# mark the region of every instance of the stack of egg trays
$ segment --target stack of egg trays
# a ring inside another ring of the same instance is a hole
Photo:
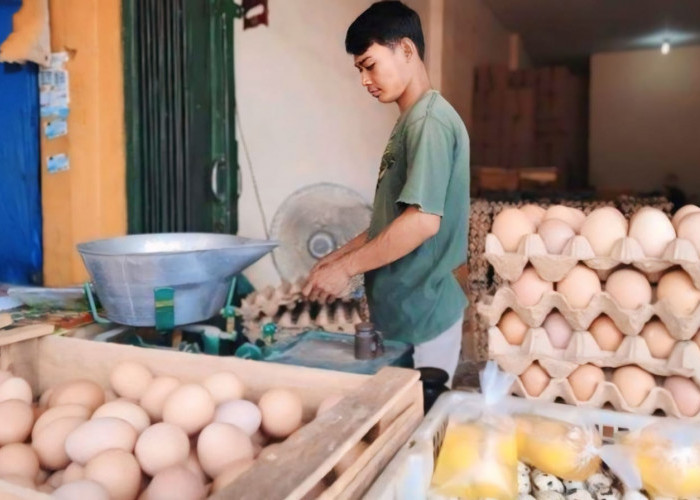
[[[595,407],[611,404],[615,409],[649,415],[660,409],[668,415],[682,417],[670,393],[661,387],[664,376],[678,375],[689,378],[700,385],[700,347],[692,340],[700,328],[700,307],[688,316],[679,316],[673,313],[664,301],[642,306],[634,310],[624,309],[606,292],[597,293],[586,308],[578,309],[571,306],[563,295],[555,291],[545,293],[537,305],[521,306],[511,288],[505,285],[478,305],[479,314],[488,326],[489,358],[496,360],[504,370],[519,375],[536,360],[552,378],[547,388],[535,399],[527,393],[520,380],[516,380],[513,392],[528,399],[563,400],[570,404]],[[603,281],[619,266],[631,266],[643,272],[653,284],[665,271],[678,265],[689,274],[696,287],[700,288],[700,258],[692,242],[678,238],[669,244],[661,258],[646,257],[639,243],[631,237],[620,238],[608,256],[596,256],[585,237],[577,236],[571,239],[561,255],[548,254],[540,236],[536,234],[525,236],[516,252],[506,253],[495,235],[488,234],[486,244],[486,258],[499,276],[508,281],[517,280],[529,262],[542,279],[553,282],[561,281],[575,265],[582,263],[597,272]],[[608,381],[614,368],[634,363],[657,377],[657,386],[639,406],[633,408],[627,404],[617,387],[610,381],[602,382],[588,401],[579,401],[574,395],[567,378],[576,368],[588,363],[604,368]],[[667,359],[659,359],[652,356],[645,341],[639,335],[644,325],[657,316],[678,342]],[[608,315],[626,337],[616,352],[603,351],[588,330],[592,322],[602,314]],[[574,331],[567,349],[554,349],[542,325],[546,317],[556,309],[564,316]],[[502,316],[510,308],[530,327],[521,345],[510,345],[496,325]],[[692,418],[700,419],[700,414]]]

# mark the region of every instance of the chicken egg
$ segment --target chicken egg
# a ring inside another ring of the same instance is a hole
[[[93,481],[85,480],[78,481],[63,485],[56,489],[52,494],[52,498],[56,500],[75,500],[79,499],[100,500],[110,500],[110,496],[103,486]]]
[[[646,257],[661,258],[666,248],[676,237],[676,232],[672,223],[666,214],[657,208],[649,207],[643,207],[635,213],[630,222],[629,231],[629,236],[633,238],[639,243],[643,250]]]
[[[11,377],[0,384],[0,402],[11,400],[20,400],[25,402],[31,404],[33,400],[32,390],[27,381],[19,377]]]
[[[605,315],[601,315],[593,321],[589,328],[591,334],[596,342],[603,351],[616,351],[619,347],[624,339],[624,335],[617,327],[611,318]]]
[[[85,468],[79,464],[75,463],[70,463],[64,471],[63,478],[63,485],[68,483],[85,479]]]
[[[690,277],[685,271],[679,270],[674,270],[663,275],[659,281],[657,287],[657,297],[660,302],[664,301],[671,312],[678,316],[687,316],[693,313],[697,308],[700,301],[700,291],[696,289]]]
[[[227,372],[221,372],[208,376],[201,384],[209,391],[217,405],[226,401],[239,399],[243,397],[245,388],[243,384],[235,374]]]
[[[50,408],[41,415],[36,421],[32,430],[32,440],[36,439],[37,434],[49,424],[54,421],[66,417],[79,417],[83,419],[83,421],[89,419],[91,412],[88,408],[82,405],[74,404],[67,404]]]
[[[529,328],[528,325],[521,320],[517,313],[509,309],[501,318],[497,325],[508,343],[512,345],[521,345]]]
[[[574,267],[562,280],[557,283],[557,291],[562,294],[572,308],[581,309],[587,307],[593,297],[601,292],[601,286],[600,281],[595,271],[579,264]]]
[[[209,392],[201,386],[196,384],[184,384],[171,393],[167,398],[163,407],[163,422],[170,423],[180,426],[189,435],[194,435],[212,421],[215,413],[215,405],[214,400]]]
[[[513,291],[519,303],[524,306],[533,306],[537,304],[545,293],[553,290],[553,283],[544,280],[538,276],[533,267],[527,267],[516,281],[511,283],[510,287]]]
[[[148,500],[171,500],[175,499],[198,500],[203,500],[207,495],[207,491],[204,486],[196,475],[182,465],[176,465],[163,470],[154,477],[145,492],[145,498]]]
[[[653,320],[646,324],[642,330],[641,335],[647,343],[650,352],[653,357],[664,359],[670,356],[676,343],[675,339],[670,334],[668,330],[662,322],[658,320]]]
[[[228,401],[223,403],[218,406],[214,417],[214,421],[234,425],[250,436],[254,434],[260,427],[262,420],[262,416],[258,407],[250,401],[239,399],[240,400]]]
[[[24,442],[30,434],[34,419],[34,413],[32,407],[27,403],[21,400],[15,399],[12,399],[0,402],[0,447],[12,443]]]
[[[680,220],[678,224],[678,238],[689,240],[694,246],[698,253],[700,254],[700,212],[695,212],[687,215]]]
[[[700,412],[700,389],[695,382],[687,378],[679,376],[671,376],[666,378],[663,387],[669,391],[677,405],[681,414],[688,417],[692,417],[696,415]]]
[[[11,443],[0,448],[0,475],[13,475],[24,476],[32,479],[36,478],[39,472],[39,460],[37,454],[30,445],[22,443]]]
[[[228,464],[226,467],[215,479],[212,486],[212,493],[217,493],[233,482],[241,475],[253,466],[254,461],[249,459],[244,459]]]
[[[575,233],[579,233],[580,230],[586,217],[584,213],[581,210],[561,205],[555,205],[548,208],[545,213],[543,220],[554,219],[559,219],[564,221],[573,229]]]
[[[47,424],[40,431],[36,433],[32,440],[32,445],[38,456],[41,466],[46,469],[53,470],[63,469],[71,462],[65,447],[67,438],[71,433],[85,422],[85,418],[79,417],[61,417]]]
[[[281,388],[269,390],[263,394],[258,404],[262,415],[262,429],[267,435],[277,438],[285,438],[301,427],[302,423],[303,408],[302,401],[298,394],[290,390]]]
[[[632,407],[639,407],[656,385],[654,377],[648,372],[639,367],[633,365],[629,365],[615,369],[612,376],[612,382],[616,385],[625,401]]]
[[[141,398],[148,388],[153,378],[152,374],[148,368],[138,362],[124,361],[115,366],[110,375],[110,385],[117,395],[137,401]]]
[[[166,376],[163,376],[154,378],[140,399],[140,405],[148,414],[152,421],[157,422],[162,420],[162,415],[163,407],[168,396],[178,388],[181,384],[179,380],[174,377]]]
[[[538,233],[543,241],[548,253],[557,255],[562,253],[566,245],[575,235],[574,230],[565,222],[559,219],[547,219],[542,222],[538,228]]]
[[[572,334],[572,329],[565,317],[559,312],[549,313],[543,324],[543,327],[547,333],[552,347],[559,349],[565,349],[569,344]]]
[[[692,205],[686,205],[682,207],[673,215],[672,219],[672,223],[677,232],[678,231],[680,222],[685,216],[693,213],[700,212],[700,207],[690,204]]]
[[[544,217],[546,210],[542,207],[538,205],[530,204],[526,204],[519,209],[528,217],[535,227],[538,227],[542,221]]]
[[[630,269],[622,269],[612,273],[607,279],[605,287],[605,291],[610,294],[620,307],[627,309],[637,309],[642,306],[651,303],[652,297],[652,289],[647,278],[641,272]]]
[[[187,459],[184,463],[184,466],[187,468],[197,476],[203,484],[207,484],[208,479],[199,462],[197,455],[196,450],[192,448],[189,454]]]
[[[124,400],[116,400],[104,404],[95,411],[91,418],[112,417],[119,418],[131,424],[139,434],[150,425],[150,418],[144,409],[134,403]]]
[[[618,210],[612,207],[602,207],[594,210],[587,216],[581,228],[580,232],[587,240],[596,256],[609,256],[616,242],[627,235],[628,229],[628,222],[624,215]]]
[[[581,365],[569,375],[568,380],[572,390],[578,401],[588,401],[593,395],[599,384],[605,381],[605,375],[603,371],[600,367],[590,364]]]
[[[83,465],[100,453],[112,448],[132,452],[137,439],[137,433],[131,424],[121,419],[112,417],[100,417],[83,423],[68,435],[65,442],[65,449],[68,456],[72,461]]]
[[[100,385],[90,380],[81,379],[83,380],[76,380],[64,383],[57,386],[53,389],[49,402],[49,407],[52,407],[71,404],[76,404],[84,406],[92,412],[104,403],[105,399],[104,391]]]
[[[505,252],[516,252],[520,242],[524,236],[534,233],[536,228],[528,216],[520,210],[516,208],[506,208],[499,213],[494,219],[491,231],[497,237]]]
[[[520,376],[521,381],[526,392],[533,397],[539,397],[545,389],[550,384],[550,378],[546,371],[536,362],[528,367]]]
[[[156,423],[142,432],[135,445],[135,455],[141,467],[146,474],[153,476],[160,471],[172,466],[185,462],[190,454],[190,442],[186,433],[178,426],[166,423]]]
[[[214,422],[203,429],[197,441],[197,456],[204,472],[210,477],[214,478],[223,472],[227,464],[238,460],[254,458],[254,451],[252,443],[248,435],[237,427],[229,424]]]
[[[112,500],[134,500],[138,494],[141,483],[141,470],[138,463],[132,454],[121,449],[109,449],[98,454],[88,461],[84,469],[85,478],[104,486]]]
[[[7,370],[0,370],[0,386],[7,380],[13,377],[13,373]]]
[[[0,479],[18,486],[32,490],[37,487],[32,479],[22,475],[14,475],[8,474],[0,476]],[[18,497],[12,496],[9,499],[13,500]],[[4,500],[5,497],[0,497]]]

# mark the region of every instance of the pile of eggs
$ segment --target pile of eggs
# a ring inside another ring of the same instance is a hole
[[[72,380],[48,389],[34,405],[31,387],[25,380],[0,370],[0,479],[51,494],[57,499],[126,500],[199,500],[224,488],[253,465],[255,460],[276,453],[279,443],[302,426],[303,405],[300,396],[291,389],[277,388],[266,391],[256,404],[243,398],[246,388],[235,374],[226,372],[212,374],[198,384],[183,382],[172,376],[155,376],[142,364],[127,361],[117,365],[110,374],[111,389],[105,391],[99,384],[87,379]],[[342,398],[334,394],[321,404],[317,414],[326,411]]]
[[[537,233],[542,239],[548,252],[555,255],[561,254],[571,238],[578,234],[586,238],[597,256],[609,256],[617,240],[628,236],[635,239],[641,246],[646,257],[660,258],[670,242],[677,238],[689,239],[700,255],[700,207],[688,205],[680,209],[671,220],[663,211],[656,208],[644,207],[637,211],[629,222],[621,212],[613,207],[603,207],[595,209],[586,216],[583,211],[570,207],[556,205],[545,209],[536,205],[526,205],[520,208],[505,208],[494,218],[492,233],[498,238],[505,252],[516,252],[523,237]]]
[[[555,476],[530,467],[522,462],[518,462],[518,500],[621,500],[623,496],[620,489],[617,485],[618,481],[606,470],[602,469],[592,475],[584,481],[570,481],[561,479]],[[648,498],[640,493],[636,498],[641,499]]]

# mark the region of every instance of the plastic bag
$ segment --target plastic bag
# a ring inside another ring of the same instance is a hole
[[[696,426],[674,421],[669,419],[630,433],[622,439],[620,444],[602,447],[601,455],[603,460],[625,485],[627,492],[643,488],[654,497],[687,498],[700,496],[700,429]]]
[[[515,417],[517,424],[518,448],[519,459],[527,464],[545,472],[566,480],[577,481],[583,481],[599,469],[601,460],[598,454],[602,442],[599,434],[593,426],[582,423],[578,425],[537,415],[519,415]]]
[[[517,439],[515,422],[510,416],[499,411],[498,405],[509,393],[515,379],[513,375],[500,372],[495,362],[489,362],[480,376],[484,405],[481,414],[467,416],[457,413],[453,415],[448,425],[432,479],[431,492],[438,495],[468,499],[490,498],[501,500],[510,500],[518,496],[517,472]]]

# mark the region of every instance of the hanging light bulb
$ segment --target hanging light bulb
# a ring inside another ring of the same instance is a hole
[[[661,47],[661,52],[663,55],[667,55],[670,51],[670,43],[667,41],[669,40],[664,40]]]

